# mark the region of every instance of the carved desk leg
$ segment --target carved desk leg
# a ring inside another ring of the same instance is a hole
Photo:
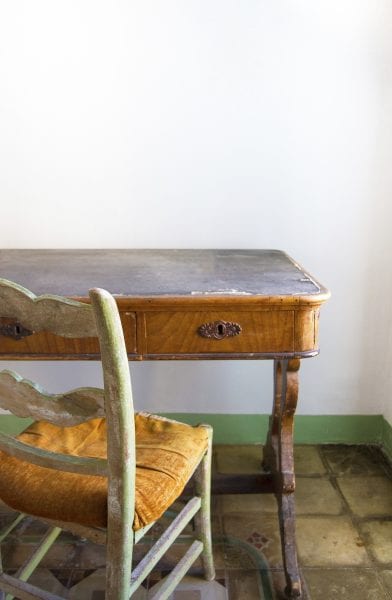
[[[294,498],[295,482],[293,448],[293,431],[294,417],[298,395],[298,370],[301,362],[297,359],[290,360],[274,360],[274,403],[267,442],[264,452],[264,467],[274,473],[275,485],[275,493],[278,501],[283,560],[287,584],[286,593],[289,598],[296,598],[301,597],[301,584],[297,558],[295,538],[295,513]]]

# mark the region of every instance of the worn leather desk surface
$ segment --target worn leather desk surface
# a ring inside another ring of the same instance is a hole
[[[313,356],[318,350],[318,323],[319,307],[328,297],[328,291],[286,254],[276,250],[0,250],[0,277],[15,281],[37,294],[56,294],[88,301],[88,288],[101,286],[116,296],[123,323],[129,357],[133,359],[264,358]],[[99,351],[95,340],[59,340],[49,334],[34,334],[18,341],[0,335],[0,357],[30,358],[96,358]]]
[[[321,294],[326,291],[286,254],[278,250],[99,250],[0,250],[0,273],[3,278],[13,278],[26,287],[34,288],[37,294],[48,293],[71,296],[84,296],[90,287],[102,287],[110,290],[112,294],[129,297],[141,297],[167,295],[178,296],[218,295],[234,297],[243,295],[260,296],[305,296]]]

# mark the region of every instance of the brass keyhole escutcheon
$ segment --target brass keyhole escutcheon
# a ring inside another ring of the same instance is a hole
[[[209,323],[205,323],[201,325],[198,329],[198,334],[202,337],[212,339],[220,340],[229,337],[233,337],[240,334],[242,330],[241,326],[237,323],[220,320]]]
[[[29,330],[19,323],[7,318],[0,318],[0,335],[11,338],[11,339],[18,340],[22,339],[33,334],[33,331]]]

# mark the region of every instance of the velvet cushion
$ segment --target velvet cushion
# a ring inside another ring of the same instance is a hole
[[[207,430],[203,427],[194,427],[143,413],[135,414],[136,440],[136,498],[134,526],[136,530],[159,518],[163,513],[180,494],[206,449],[208,444]],[[107,477],[80,475],[37,466],[0,452],[0,497],[8,505],[16,510],[38,517],[96,527],[107,527]],[[44,422],[36,422],[19,435],[18,439],[24,443],[56,452],[73,455],[106,458],[106,419],[95,419],[77,426],[63,428]]]

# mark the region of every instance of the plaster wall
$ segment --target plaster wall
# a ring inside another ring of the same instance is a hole
[[[386,414],[390,418],[392,335],[390,256],[391,188],[391,4],[385,0],[274,1],[181,0],[131,2],[102,0],[33,1],[0,2],[0,160],[1,248],[186,247],[283,248],[333,291],[332,298],[321,314],[321,357],[303,362],[299,412],[306,414]],[[253,362],[203,363],[132,364],[137,406],[148,410],[204,412],[269,412],[271,364]],[[100,373],[97,364],[19,363],[18,370],[55,391],[69,385],[100,384]]]

